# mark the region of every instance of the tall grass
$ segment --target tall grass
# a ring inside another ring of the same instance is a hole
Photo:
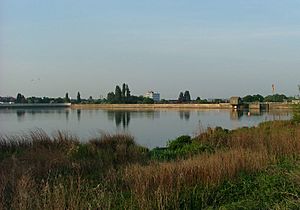
[[[294,104],[292,108],[293,112],[293,114],[292,121],[296,123],[300,123],[300,104]]]
[[[220,128],[210,129],[192,139],[188,137],[182,137],[170,142],[166,150],[176,151],[176,159],[156,159],[152,157],[153,152],[136,144],[132,136],[120,134],[113,135],[107,134],[92,139],[86,143],[80,143],[76,137],[60,132],[53,136],[49,136],[41,130],[18,136],[1,136],[0,141],[0,209],[170,209],[217,208],[230,199],[230,193],[238,194],[228,206],[237,208],[248,204],[254,208],[265,208],[271,205],[282,207],[296,206],[298,197],[290,196],[300,194],[299,181],[299,170],[292,174],[290,179],[281,174],[280,169],[270,169],[270,165],[279,164],[285,157],[298,162],[300,150],[300,125],[289,121],[264,122],[257,127],[239,129],[231,131]],[[237,197],[243,198],[246,194],[255,200],[260,198],[251,195],[251,188],[258,184],[270,181],[270,185],[263,189],[259,188],[258,192],[265,192],[268,187],[280,190],[285,190],[283,194],[278,192],[268,200],[263,200],[256,205],[255,202],[238,203]],[[255,180],[251,176],[262,172],[266,180]],[[279,180],[285,188],[276,185],[271,179]],[[287,199],[289,203],[280,203],[283,199]],[[184,154],[181,159],[178,154]]]
[[[64,208],[73,209],[76,205],[79,210],[82,203],[87,208],[90,199],[85,196],[98,195],[99,187],[94,192],[93,188],[101,183],[106,186],[105,177],[110,171],[114,171],[114,168],[134,162],[142,162],[146,157],[147,153],[147,149],[136,145],[131,136],[119,134],[115,135],[105,134],[98,138],[95,138],[84,144],[79,143],[77,138],[66,133],[60,132],[51,137],[41,130],[37,130],[20,136],[2,136],[0,142],[0,152],[1,156],[0,169],[0,209],[66,209]],[[95,202],[100,200],[95,198]],[[103,202],[107,202],[106,197]]]
[[[124,179],[140,206],[145,209],[153,209],[180,208],[180,194],[186,188],[192,188],[196,186],[211,186],[220,185],[223,181],[233,179],[242,173],[252,173],[263,170],[270,164],[275,163],[282,157],[287,156],[297,157],[300,152],[300,126],[296,126],[289,122],[277,121],[279,122],[269,122],[261,124],[258,128],[242,128],[230,132],[220,128],[214,129],[210,129],[205,133],[200,135],[195,139],[202,143],[208,143],[219,148],[215,153],[199,155],[186,160],[162,163],[153,163],[146,166],[137,165],[132,165],[126,168],[125,172]]]

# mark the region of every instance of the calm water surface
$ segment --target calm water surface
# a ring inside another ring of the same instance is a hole
[[[58,130],[67,131],[81,138],[82,141],[87,141],[89,137],[94,137],[102,132],[111,132],[109,133],[124,132],[129,133],[134,136],[136,141],[140,144],[152,148],[158,146],[165,146],[167,141],[182,135],[195,135],[209,126],[212,127],[219,126],[230,129],[246,126],[254,126],[264,121],[289,119],[292,114],[288,111],[262,112],[252,112],[249,117],[247,112],[235,112],[228,110],[179,110],[123,111],[112,111],[97,109],[88,110],[60,109],[0,109],[0,134],[17,134],[38,128],[42,129],[51,135]]]

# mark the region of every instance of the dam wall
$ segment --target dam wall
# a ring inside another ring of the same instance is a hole
[[[71,108],[78,109],[129,109],[231,109],[231,105],[228,103],[222,103],[218,104],[72,104]]]

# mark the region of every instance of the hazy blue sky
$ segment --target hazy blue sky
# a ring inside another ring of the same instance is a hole
[[[148,90],[160,91],[162,98],[177,98],[181,90],[190,90],[193,98],[199,96],[203,98],[224,97],[257,93],[265,95],[272,93],[271,88],[273,82],[276,86],[276,91],[290,95],[297,95],[297,86],[300,82],[300,0],[164,0],[122,0],[118,1],[82,0],[0,0],[0,95],[16,95],[18,91],[28,96],[34,95],[63,96],[67,91],[73,98],[79,90],[83,97],[102,95],[106,97],[107,92],[113,90],[116,84],[128,83],[133,94],[141,95]]]

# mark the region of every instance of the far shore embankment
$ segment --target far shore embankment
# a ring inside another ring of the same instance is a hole
[[[76,109],[120,109],[124,110],[129,109],[160,109],[232,109],[232,105],[229,103],[220,103],[218,104],[73,104],[72,103],[71,108]],[[291,109],[291,104],[289,103],[268,103],[268,109],[271,110],[287,110]]]
[[[71,108],[78,109],[231,109],[231,105],[228,103],[223,103],[221,104],[73,104],[72,103]]]

